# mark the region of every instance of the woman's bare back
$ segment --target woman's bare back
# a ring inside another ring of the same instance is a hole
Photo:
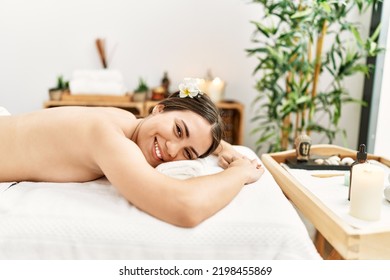
[[[117,131],[128,138],[130,138],[135,128],[137,122],[135,117],[130,113],[121,109],[109,108],[63,107],[47,109],[21,115],[0,117],[0,181],[21,181],[25,180],[34,181],[86,181],[95,179],[104,175],[92,157],[93,143],[99,139],[94,139],[94,131],[98,126],[103,125]]]

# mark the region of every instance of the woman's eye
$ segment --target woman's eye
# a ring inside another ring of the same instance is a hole
[[[180,126],[176,125],[176,130],[179,137],[183,136],[182,135],[182,132]]]
[[[187,150],[185,150],[185,152],[187,159],[192,159],[192,154]]]

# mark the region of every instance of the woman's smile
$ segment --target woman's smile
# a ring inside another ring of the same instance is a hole
[[[161,150],[157,141],[157,138],[155,138],[154,145],[155,155],[157,158],[158,159],[162,161],[164,161]]]

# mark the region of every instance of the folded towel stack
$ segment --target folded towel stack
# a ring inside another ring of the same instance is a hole
[[[122,95],[126,94],[127,90],[124,84],[123,76],[120,71],[116,70],[100,69],[102,70],[74,70],[73,77],[69,84],[71,94],[94,94],[117,95]]]
[[[195,160],[187,160],[175,161],[163,163],[157,166],[156,170],[168,176],[178,179],[182,179],[182,180],[198,176],[205,175],[205,170],[204,159],[199,159]]]
[[[5,115],[10,115],[10,114],[6,108],[2,107],[0,107],[0,116]]]

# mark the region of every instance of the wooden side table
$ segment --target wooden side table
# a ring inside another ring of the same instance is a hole
[[[390,225],[379,228],[371,229],[369,227],[359,228],[352,226],[339,216],[322,201],[320,197],[316,196],[295,178],[281,165],[287,158],[295,156],[295,150],[268,154],[263,154],[261,158],[264,164],[271,173],[287,197],[314,226],[319,234],[316,240],[316,246],[319,252],[324,258],[337,259],[341,258],[346,259],[390,259]],[[313,145],[311,148],[311,154],[329,156],[337,154],[341,157],[348,157],[356,158],[356,151],[332,145]],[[369,153],[368,159],[376,160],[390,167],[390,160],[370,154]],[[325,239],[333,248],[329,255],[325,255],[324,241]]]

